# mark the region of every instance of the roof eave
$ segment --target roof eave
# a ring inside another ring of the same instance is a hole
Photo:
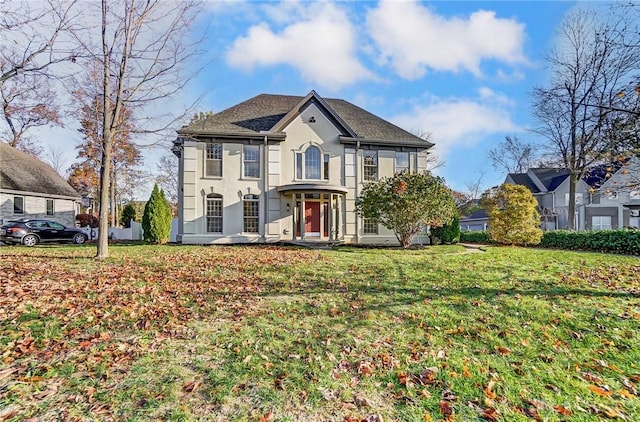
[[[286,133],[280,132],[267,132],[263,133],[257,132],[225,132],[219,131],[197,130],[179,130],[177,131],[179,138],[193,138],[195,141],[202,137],[212,138],[233,139],[254,139],[263,140],[266,136],[269,141],[284,141],[286,137]]]
[[[353,137],[340,136],[340,143],[345,144],[362,144],[367,145],[400,146],[415,147],[428,149],[436,145],[426,140],[415,141],[403,140],[387,140],[373,139]]]

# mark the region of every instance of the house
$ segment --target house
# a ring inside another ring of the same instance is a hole
[[[428,150],[434,145],[344,100],[323,98],[312,90],[306,97],[262,94],[215,114],[198,119],[179,130],[173,151],[179,158],[179,209],[177,241],[186,244],[251,243],[289,241],[320,241],[356,244],[398,244],[395,234],[374,221],[360,218],[355,212],[355,200],[365,183],[403,171],[417,172],[426,170]],[[414,242],[428,241],[426,235]]]
[[[4,142],[0,142],[0,219],[2,223],[20,218],[44,218],[55,221],[67,226],[75,226],[75,215],[79,212],[80,200],[80,195],[59,175],[48,165],[37,159],[14,148]]]
[[[585,229],[589,230],[604,229],[611,229],[627,227],[640,228],[640,157],[634,156],[627,159],[594,167],[585,177],[586,182],[591,186],[589,205],[585,207],[584,212]]]
[[[613,229],[625,227],[640,227],[640,158],[634,157],[629,159],[592,167],[578,183],[576,190],[576,230],[590,230]],[[568,228],[569,169],[535,168],[523,173],[509,174],[504,182],[527,186],[537,200],[542,217],[542,225],[544,230]]]
[[[460,218],[459,221],[460,230],[465,231],[484,231],[488,229],[489,216],[485,209],[478,209],[469,215]]]
[[[539,210],[543,219],[542,226],[543,230],[568,229],[569,179],[570,173],[568,169],[550,168],[531,168],[525,173],[511,173],[506,176],[505,183],[522,185],[528,188],[536,199],[539,205]],[[588,198],[590,187],[584,180],[580,180],[576,188],[576,221],[579,227],[583,227],[584,223],[578,211]]]

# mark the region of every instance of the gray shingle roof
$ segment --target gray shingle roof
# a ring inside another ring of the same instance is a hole
[[[256,135],[263,131],[270,132],[287,114],[300,105],[305,98],[320,97],[312,91],[307,97],[282,95],[261,94],[206,118],[190,124],[177,131],[181,134],[189,134],[212,135],[219,134]],[[387,141],[391,143],[415,143],[424,144],[427,149],[433,144],[353,104],[341,99],[321,99],[319,104],[326,103],[337,117],[343,121],[348,127],[344,129],[343,136],[350,136],[349,129],[360,139],[364,141],[368,140]]]
[[[540,181],[544,185],[548,192],[552,192],[569,176],[570,172],[568,169],[562,168],[532,168],[531,170]]]
[[[80,198],[79,194],[59,175],[48,165],[39,160],[12,147],[6,143],[0,141],[0,188],[10,190]]]
[[[510,173],[509,176],[513,181],[516,185],[522,185],[526,187],[533,193],[539,193],[540,191],[535,184],[526,173]]]

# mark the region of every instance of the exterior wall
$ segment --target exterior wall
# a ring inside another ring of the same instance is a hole
[[[276,189],[283,185],[302,184],[327,185],[329,193],[331,186],[347,188],[347,192],[339,203],[340,209],[338,235],[347,243],[380,244],[399,244],[394,233],[380,225],[378,235],[364,234],[362,222],[355,213],[355,200],[365,183],[362,179],[363,169],[363,147],[340,144],[340,132],[315,104],[310,104],[283,129],[286,134],[285,140],[280,142],[271,141],[267,146],[260,142],[261,163],[260,178],[256,179],[243,177],[243,144],[249,140],[222,140],[222,177],[205,177],[205,165],[206,143],[215,139],[190,139],[183,142],[179,184],[182,194],[180,209],[178,242],[199,244],[269,242],[292,239],[295,232],[294,217],[297,199],[290,193],[282,194]],[[303,153],[311,146],[319,147],[322,156],[329,154],[329,180],[321,179],[306,180],[304,172],[299,179],[296,173],[296,153]],[[243,197],[247,194],[260,195],[260,232],[256,234],[243,233]],[[221,195],[223,199],[223,233],[206,233],[206,196],[211,193]],[[395,171],[396,150],[392,148],[378,148],[378,177],[392,176]],[[427,150],[416,152],[414,147],[410,152],[411,170],[424,171],[427,166]],[[426,234],[415,241],[428,242]],[[260,143],[254,140],[253,145]]]
[[[0,219],[2,223],[10,220],[14,220],[22,218],[40,218],[55,221],[66,226],[75,226],[75,217],[79,210],[79,204],[77,200],[63,197],[42,196],[42,194],[6,191],[0,192]],[[24,199],[24,214],[14,214],[14,196],[22,196]],[[46,203],[47,199],[53,199],[54,203],[54,215],[46,215]]]
[[[621,221],[623,216],[619,207],[597,206],[589,206],[585,208],[585,221],[584,230],[592,230],[592,216],[611,216],[611,228],[616,229],[622,227]]]

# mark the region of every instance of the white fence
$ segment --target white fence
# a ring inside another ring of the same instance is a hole
[[[109,238],[113,240],[143,240],[143,232],[141,223],[136,222],[132,220],[130,228],[109,228]],[[98,228],[91,229],[89,226],[81,228],[88,235],[90,240],[94,240],[98,238],[99,231]]]

